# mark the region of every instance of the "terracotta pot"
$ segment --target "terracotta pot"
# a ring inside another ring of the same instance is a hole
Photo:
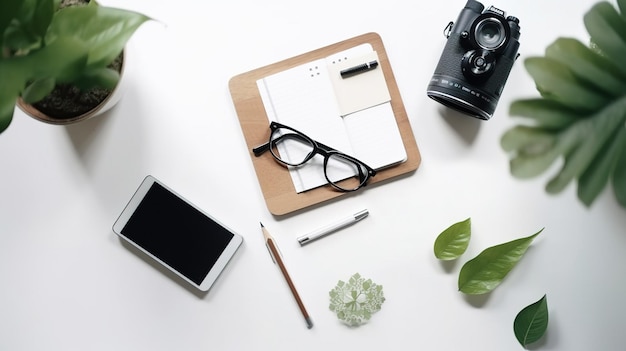
[[[117,85],[105,99],[99,104],[89,111],[75,117],[63,118],[57,118],[40,111],[34,106],[23,101],[22,97],[18,98],[17,105],[24,113],[42,122],[58,125],[65,125],[77,123],[98,115],[102,114],[117,104],[121,98],[124,88],[123,72],[126,65],[126,49],[123,53],[123,57],[120,72],[120,79]]]

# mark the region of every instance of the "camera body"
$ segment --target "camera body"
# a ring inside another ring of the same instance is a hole
[[[520,31],[519,20],[512,16],[506,16],[505,12],[492,6],[486,9],[479,1],[468,0],[456,21],[448,24],[444,33],[447,37],[447,41],[427,89],[427,96],[451,108],[480,119],[487,120],[492,117],[513,65],[518,56]]]

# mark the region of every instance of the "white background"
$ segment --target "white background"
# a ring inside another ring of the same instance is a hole
[[[0,139],[0,350],[368,350],[521,350],[512,330],[513,318],[522,308],[547,294],[551,321],[545,338],[533,348],[545,350],[623,350],[625,322],[626,210],[619,207],[608,188],[590,209],[576,200],[574,183],[558,196],[547,195],[542,187],[559,166],[537,179],[521,181],[510,176],[507,156],[498,145],[501,135],[514,124],[507,111],[512,100],[538,95],[521,59],[543,53],[544,48],[561,35],[589,41],[581,19],[593,1],[499,1],[496,6],[521,19],[521,58],[514,66],[494,117],[487,123],[447,111],[424,93],[445,42],[442,30],[456,17],[466,1],[241,1],[106,0],[103,4],[140,11],[158,20],[143,25],[130,42],[126,77],[127,89],[121,102],[106,115],[71,127],[48,126],[16,111],[13,123]],[[287,217],[276,218],[267,211],[227,87],[232,76],[370,31],[381,34],[424,161],[416,173]],[[112,233],[111,225],[146,174],[152,174],[244,236],[244,244],[208,295],[199,294],[124,244]],[[520,263],[494,292],[485,296],[469,297],[458,292],[456,284],[461,265],[487,247],[537,232],[545,227]],[[369,323],[358,328],[345,327],[329,309],[328,290],[357,272],[383,286],[387,301]],[[450,224],[472,217],[472,239],[468,250],[458,262],[446,266],[435,259],[432,250],[435,237]],[[277,240],[294,281],[316,325],[308,330],[281,274],[269,258],[258,223],[262,221]],[[372,213],[362,222],[304,247],[299,246],[295,237],[365,207]]]

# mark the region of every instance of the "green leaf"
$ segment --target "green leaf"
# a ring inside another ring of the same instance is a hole
[[[4,131],[11,123],[13,115],[15,109],[15,105],[21,91],[25,86],[27,79],[27,74],[23,67],[18,66],[14,60],[0,60],[0,77],[2,77],[2,82],[0,85],[0,133]]]
[[[611,139],[605,144],[603,148],[598,154],[598,156],[582,175],[578,180],[578,197],[586,206],[590,206],[605,187],[609,180],[611,172],[613,171],[618,156],[626,150],[626,128],[618,128]]]
[[[436,257],[441,260],[452,260],[457,258],[465,252],[469,243],[471,235],[471,218],[467,218],[466,220],[453,224],[441,233],[438,236],[435,241],[434,248],[434,252]]]
[[[5,32],[4,41],[4,45],[8,50],[16,52],[17,51],[28,51],[32,49],[38,48],[40,43],[37,39],[26,33],[22,27],[13,25],[7,28]]]
[[[559,159],[559,154],[555,149],[551,149],[550,151],[544,154],[536,155],[518,155],[510,161],[510,170],[512,175],[521,179],[525,179],[535,177],[547,170],[555,160]]]
[[[582,80],[578,78],[565,66],[553,59],[546,57],[530,57],[525,60],[525,66],[528,72],[533,78],[542,96],[558,102],[573,109],[579,109],[583,111],[592,111],[603,106],[610,101],[609,97],[600,93],[593,87],[588,85]]]
[[[554,146],[556,139],[554,135],[548,131],[543,130],[539,128],[535,128],[524,126],[517,126],[507,131],[503,136],[501,140],[501,146],[506,151],[518,151],[525,155],[539,155],[544,154]]]
[[[81,74],[86,63],[88,51],[86,47],[80,42],[70,37],[58,39],[51,44],[26,57],[19,58],[18,64],[24,67],[27,71],[29,75],[28,79],[40,79],[48,77],[54,77],[60,82],[67,82],[77,78],[77,75]]]
[[[85,44],[89,49],[88,68],[106,67],[110,63],[120,54],[129,39],[139,26],[150,19],[142,14],[130,11],[100,6],[80,6],[60,9],[55,16],[48,31],[47,39],[49,43],[57,38],[72,35]]]
[[[566,38],[559,38],[546,49],[546,57],[556,60],[562,65],[568,68],[574,75],[588,84],[608,95],[616,97],[623,95],[626,90],[626,78],[615,65],[604,57],[598,55],[589,48],[576,39]]]
[[[535,122],[536,126],[548,129],[560,129],[568,126],[580,119],[586,117],[578,111],[569,108],[553,100],[541,99],[526,99],[524,100],[518,100],[513,102],[510,107],[510,114],[514,116],[522,116],[531,119]]]
[[[624,207],[626,207],[626,150],[622,148],[621,154],[617,158],[616,165],[614,171],[612,175],[612,183],[615,195],[618,202]]]
[[[44,37],[50,24],[52,20],[55,9],[55,5],[53,1],[47,0],[39,0],[36,5],[33,15],[33,20],[29,22],[34,26],[31,28],[35,35],[42,38]]]
[[[585,136],[581,143],[567,156],[567,160],[561,171],[547,184],[546,189],[549,193],[557,193],[563,190],[568,183],[578,175],[584,172],[600,151],[602,147],[607,141],[618,127],[621,127],[626,119],[626,97],[616,101],[605,108],[600,110],[585,123]]]
[[[562,155],[567,155],[584,141],[590,120],[586,119],[581,122],[574,124],[561,132],[557,132],[553,147],[541,153],[528,153],[529,146],[521,148],[515,152],[510,164],[511,172],[514,176],[521,178],[527,178],[536,176],[548,169],[550,165]],[[510,145],[516,145],[503,139],[502,143],[507,143]],[[509,139],[513,137],[508,136]]]
[[[0,3],[0,44],[2,41],[2,37],[4,32],[12,20],[19,12],[22,6],[23,0],[2,0]]]
[[[88,89],[98,87],[111,90],[115,88],[120,79],[120,75],[117,70],[106,68],[102,68],[85,72],[81,77],[75,80],[74,84],[78,87],[82,89]]]
[[[622,16],[622,17],[626,19],[626,0],[617,0],[618,7]]]
[[[4,45],[8,48],[14,51],[20,51],[22,55],[32,50],[36,50],[44,45],[43,38],[51,21],[54,11],[54,4],[49,0],[24,0],[20,9],[5,32],[5,40]]]
[[[626,68],[623,64],[623,60],[626,55],[626,22],[624,18],[620,16],[616,9],[609,2],[603,1],[594,5],[584,16],[584,23],[591,37],[591,39],[602,51],[608,58],[614,62],[616,66],[626,73]]]
[[[543,231],[542,228],[540,231],[528,237],[515,240],[488,248],[471,260],[464,264],[460,272],[458,282],[458,287],[460,291],[466,294],[476,295],[490,292],[498,286],[509,272],[513,269],[525,253],[535,237]]]
[[[15,104],[17,99],[17,95],[5,95],[0,92],[0,133],[2,133],[10,124],[12,120],[13,114],[15,108]]]
[[[513,327],[515,336],[519,342],[524,348],[542,338],[546,331],[548,326],[548,311],[546,294],[540,300],[526,307],[519,312],[515,318]]]
[[[52,92],[55,86],[56,82],[54,78],[45,78],[43,79],[34,81],[32,84],[28,85],[22,93],[22,97],[25,102],[29,104],[35,103],[41,100],[45,97]]]

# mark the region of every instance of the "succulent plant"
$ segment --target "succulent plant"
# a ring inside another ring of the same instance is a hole
[[[524,62],[527,71],[535,82],[540,97],[514,101],[510,107],[510,115],[522,118],[521,123],[506,131],[501,140],[501,147],[511,155],[510,170],[513,176],[520,178],[535,177],[547,171],[557,162],[562,162],[562,167],[546,186],[547,193],[559,193],[573,181],[577,181],[577,197],[589,207],[610,181],[618,203],[626,208],[626,64],[626,0],[617,0],[619,10],[607,1],[597,2],[584,16],[584,24],[590,36],[592,45],[586,45],[574,38],[559,38],[546,48],[544,57],[528,57]]]

